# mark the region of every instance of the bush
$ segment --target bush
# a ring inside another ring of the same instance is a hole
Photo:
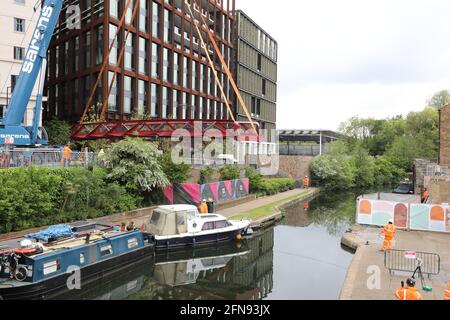
[[[240,178],[240,171],[239,167],[232,165],[226,165],[219,169],[220,177],[220,179],[223,181],[231,180],[235,180]]]
[[[212,182],[212,178],[214,173],[213,169],[211,167],[207,166],[207,167],[202,168],[200,172],[199,184],[203,184]]]
[[[262,188],[263,181],[263,177],[262,175],[259,171],[252,167],[247,167],[245,170],[246,176],[249,180],[249,185],[250,193],[256,193],[261,192]]]
[[[354,185],[356,170],[355,164],[350,157],[326,155],[315,158],[311,163],[310,168],[312,179],[318,181],[322,188],[335,190],[344,190],[352,188]]]
[[[96,169],[92,172],[83,168],[63,168],[59,169],[39,168],[20,169],[0,170],[0,229],[0,233],[23,230],[24,229],[97,217],[135,209],[139,198],[127,193],[126,189],[115,183],[108,183],[105,169]]]
[[[172,161],[171,154],[172,153],[166,152],[160,157],[160,159],[162,170],[171,184],[176,184],[185,183],[191,176],[191,166],[187,164],[183,163],[179,164],[176,164]]]
[[[258,192],[259,193],[263,195],[272,195],[294,189],[296,185],[296,183],[294,179],[285,178],[281,178],[279,179],[263,179],[261,183],[260,188]]]

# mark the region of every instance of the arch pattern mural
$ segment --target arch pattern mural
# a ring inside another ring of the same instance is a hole
[[[450,207],[439,205],[412,204],[364,199],[359,199],[357,205],[357,222],[363,225],[384,226],[393,218],[395,226],[401,229],[405,229],[440,232],[450,232]]]

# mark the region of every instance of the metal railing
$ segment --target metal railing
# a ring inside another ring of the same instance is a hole
[[[396,250],[392,249],[385,252],[385,257],[384,262],[385,266],[390,272],[394,271],[405,272],[409,272],[413,273],[417,268],[420,265],[423,274],[425,274],[429,276],[434,275],[438,275],[440,272],[440,256],[434,253],[416,252],[408,250]]]
[[[96,155],[92,152],[80,152],[76,151],[72,152],[69,158],[63,161],[62,151],[44,151],[36,149],[36,150],[31,149],[27,150],[2,152],[0,154],[0,169],[15,168],[23,168],[32,166],[39,167],[57,167],[80,166],[84,166],[88,167],[94,165],[96,160]]]

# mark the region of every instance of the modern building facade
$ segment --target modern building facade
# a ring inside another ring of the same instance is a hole
[[[33,7],[36,1],[32,0],[2,0],[0,3],[0,24],[1,28],[0,47],[0,118],[3,118],[12,95],[16,82],[18,78],[23,60],[38,18],[39,14],[34,12]],[[24,124],[31,127],[33,120],[33,110],[35,106],[37,91],[37,84],[32,93],[24,118]]]
[[[240,91],[254,122],[260,123],[260,129],[272,130],[276,129],[277,75],[278,43],[247,15],[243,11],[237,10],[235,21],[235,47],[236,61],[235,76],[237,80],[237,84]],[[236,103],[237,106],[237,117],[238,121],[249,121],[242,107]]]
[[[217,42],[228,65],[232,65],[234,56],[234,37],[233,33],[234,13],[234,0],[191,0],[194,18],[190,13],[183,0],[131,0],[131,5],[125,10],[128,0],[66,0],[62,15],[49,51],[49,67],[46,87],[50,100],[46,107],[44,117],[48,119],[55,117],[74,122],[79,122],[101,70],[103,62],[107,59],[106,70],[101,77],[90,107],[105,104],[107,121],[138,119],[207,119],[228,120],[229,115],[217,85],[194,23],[202,17],[214,35]],[[81,14],[81,28],[77,30],[69,30],[65,13],[69,5],[79,6]],[[207,47],[215,64],[215,68],[225,88],[226,94],[231,95],[227,77],[211,45]],[[118,37],[109,56],[106,54],[117,32]],[[201,31],[203,39],[208,39],[205,25]],[[120,22],[123,12],[125,12],[125,23],[121,27]],[[133,18],[134,6],[138,6],[136,13]]]

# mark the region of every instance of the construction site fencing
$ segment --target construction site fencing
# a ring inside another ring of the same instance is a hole
[[[81,166],[92,167],[96,162],[96,155],[92,152],[85,152],[73,151],[70,156],[65,159],[63,159],[62,151],[56,151],[24,150],[17,151],[16,149],[12,151],[5,151],[0,153],[0,169],[17,168],[24,168],[32,166],[39,167],[58,167]]]
[[[408,272],[412,273],[420,266],[422,273],[429,276],[434,275],[438,275],[440,272],[440,255],[433,253],[417,252],[405,250],[396,250],[392,249],[385,252],[385,256],[384,263],[386,268],[391,272],[393,271]]]

